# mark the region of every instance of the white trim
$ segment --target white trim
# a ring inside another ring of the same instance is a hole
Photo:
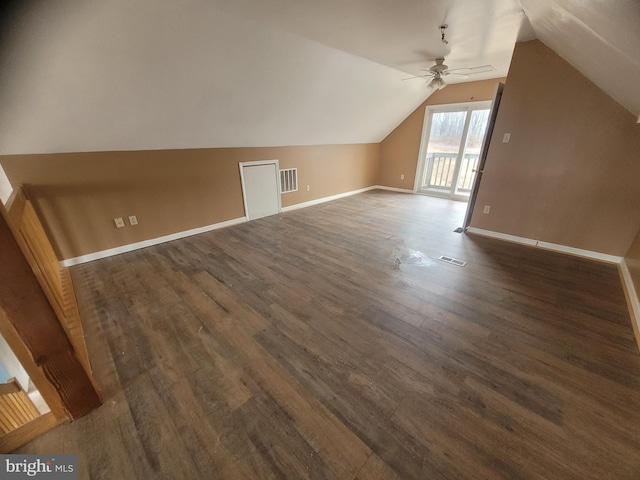
[[[287,168],[278,170],[279,178],[280,190],[281,194],[289,193],[298,191],[298,183],[297,166],[292,168]],[[283,183],[290,188],[287,190],[283,190]],[[291,183],[295,183],[295,188],[291,188]]]
[[[410,189],[405,189],[394,187],[384,186],[380,185],[376,185],[376,186],[372,188],[384,190],[401,193],[407,193],[411,194],[416,193],[412,190]]]
[[[477,228],[473,227],[469,227],[466,232],[488,237],[507,241],[515,243],[522,244],[530,246],[536,246],[536,242],[535,240],[492,231]]]
[[[473,227],[469,227],[466,231],[470,233],[526,245],[533,246],[543,249],[554,251],[597,260],[609,263],[619,264],[623,261],[623,257],[587,250],[536,240],[477,228]]]
[[[413,193],[417,195],[421,195],[430,197],[435,198],[440,198],[455,201],[468,203],[470,197],[466,196],[456,195],[440,194],[436,191],[427,191],[419,190]]]
[[[0,202],[5,205],[7,205],[9,199],[14,191],[11,183],[6,175],[6,174],[1,164],[0,167]]]
[[[424,165],[426,158],[430,133],[431,127],[431,113],[446,112],[465,111],[469,112],[474,110],[491,109],[492,100],[482,100],[484,101],[465,102],[449,104],[431,105],[426,106],[424,115],[422,132],[417,162],[413,193],[425,193],[420,191],[422,173],[424,173]],[[468,114],[465,120],[465,126],[470,119]]]
[[[587,250],[546,242],[538,241],[537,246],[543,249],[551,250],[559,252],[566,253],[577,256],[589,258],[605,262],[618,264],[622,262],[623,257]]]
[[[61,261],[61,266],[68,267],[84,263],[144,248],[202,233],[247,222],[246,216],[238,218],[210,225],[155,238],[121,246],[80,256],[67,259]]]
[[[639,349],[640,347],[640,301],[638,296],[638,292],[635,287],[632,277],[624,258],[619,264],[619,268],[625,289],[628,296],[628,301],[631,312],[632,321],[635,321],[634,330]]]
[[[282,208],[282,212],[286,212],[303,208],[323,203],[341,198],[368,191],[375,189],[382,188],[378,186],[371,186],[360,189],[342,193],[320,198],[309,201],[296,204]]]
[[[247,222],[248,220],[246,216],[210,225],[176,233],[156,238],[117,247],[84,255],[67,259],[60,262],[62,266],[68,267],[136,250],[210,231],[235,225]],[[318,204],[371,190],[378,189],[397,191],[404,193],[413,193],[409,190],[397,189],[389,187],[375,185],[369,187],[317,199],[282,208],[282,212],[294,210]]]
[[[252,220],[249,215],[247,204],[246,192],[244,176],[244,167],[264,165],[274,165],[276,170],[276,185],[277,191],[278,213],[282,212],[281,196],[282,194],[280,184],[279,171],[280,171],[278,158],[271,160],[264,160],[240,162],[239,163],[243,201],[245,216],[248,220]]]

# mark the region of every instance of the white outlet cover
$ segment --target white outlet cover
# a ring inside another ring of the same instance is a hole
[[[126,226],[122,217],[119,217],[114,219],[115,226],[118,228],[122,228]]]
[[[138,221],[136,216],[134,215],[128,217],[130,225],[132,225],[133,226],[138,224]]]
[[[489,214],[490,212],[491,207],[487,205],[485,205],[483,211],[484,214]]]
[[[503,135],[503,139],[502,142],[505,143],[509,143],[511,135],[511,133],[506,133]]]

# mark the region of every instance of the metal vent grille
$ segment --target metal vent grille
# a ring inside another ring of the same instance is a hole
[[[297,168],[291,168],[287,169],[279,170],[280,176],[281,193],[286,193],[296,191],[298,190]]]
[[[440,255],[439,260],[458,266],[463,267],[467,264],[467,262],[449,257],[445,256],[441,256]]]

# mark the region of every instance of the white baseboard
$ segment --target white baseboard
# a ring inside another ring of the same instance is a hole
[[[541,248],[574,255],[577,256],[589,258],[605,262],[618,264],[622,262],[623,257],[592,251],[546,242],[538,241],[537,246]]]
[[[619,263],[619,268],[628,303],[633,327],[639,349],[640,349],[640,300],[628,267],[624,259]]]
[[[473,227],[468,227],[467,232],[479,235],[498,239],[563,253],[596,260],[609,263],[617,264],[620,272],[623,286],[627,299],[628,306],[634,333],[639,350],[640,348],[640,301],[628,267],[623,257],[616,256],[572,247],[546,242],[480,229]]]
[[[402,193],[408,193],[412,194],[416,192],[410,189],[404,189],[395,187],[391,187],[387,186],[378,185],[373,188],[384,190]]]
[[[281,209],[282,212],[286,212],[303,208],[323,203],[341,198],[368,191],[378,189],[402,193],[415,193],[411,190],[378,185],[367,187],[360,189],[325,197],[285,207]]]
[[[84,263],[144,248],[202,233],[243,223],[247,221],[247,216],[235,219],[168,235],[156,238],[117,247],[71,258],[61,261],[61,266],[68,267]],[[347,192],[326,197],[282,208],[281,211],[285,212],[314,205],[379,188],[378,186],[372,186],[361,189]]]
[[[136,250],[202,233],[243,223],[247,221],[247,216],[235,219],[168,235],[131,244],[121,246],[71,258],[61,261],[61,266],[68,267]],[[384,189],[391,189],[391,187],[372,186],[364,188],[309,201],[282,208],[281,211],[285,212],[302,208],[322,203],[379,188]],[[396,191],[403,191],[399,189]]]
[[[498,239],[554,251],[597,260],[609,263],[619,264],[623,261],[623,257],[587,250],[526,238],[477,228],[473,227],[469,227],[466,232],[470,233]]]
[[[125,245],[84,255],[63,260],[61,263],[64,267],[68,267],[128,252],[182,238],[202,233],[243,223],[247,221],[247,217],[241,217],[235,219],[172,234],[143,241]]]
[[[507,241],[531,246],[536,246],[536,242],[535,240],[492,231],[477,228],[473,227],[469,227],[465,232]]]
[[[379,188],[381,188],[377,186],[371,186],[360,189],[342,193],[325,197],[320,198],[305,202],[300,203],[285,207],[280,210],[283,212],[287,212],[323,203],[345,197],[368,191]]]

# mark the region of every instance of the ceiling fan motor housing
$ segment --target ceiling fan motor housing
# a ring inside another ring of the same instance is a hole
[[[443,74],[449,68],[448,66],[444,64],[444,58],[437,58],[436,60],[436,64],[432,66],[429,70],[434,73],[439,74]]]

